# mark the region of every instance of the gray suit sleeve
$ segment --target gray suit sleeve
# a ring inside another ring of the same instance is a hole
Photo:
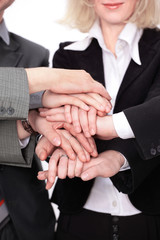
[[[28,114],[29,106],[29,91],[27,75],[24,69],[20,68],[11,68],[5,67],[7,68],[0,68],[0,120],[11,120],[15,119],[15,120],[19,119],[23,119],[27,118]]]
[[[34,152],[35,142],[34,135],[31,139],[28,145],[25,149],[21,150],[18,138],[17,131],[17,126],[16,121],[19,119],[24,119],[28,117],[29,103],[29,94],[28,81],[26,73],[23,68],[0,68],[0,127],[0,164],[29,167],[31,166],[33,156]]]
[[[42,102],[42,98],[44,91],[39,92],[35,93],[34,93],[30,95],[29,109],[36,109],[42,107],[43,107]]]

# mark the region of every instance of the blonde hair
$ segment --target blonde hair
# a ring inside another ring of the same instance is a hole
[[[82,32],[88,32],[92,26],[95,21],[96,17],[97,17],[94,8],[94,3],[93,5],[94,0],[67,0],[68,2],[65,17],[60,21],[62,24],[66,24],[73,28],[77,28],[78,29]],[[128,22],[132,22],[136,24],[139,28],[156,28],[159,23],[160,25],[160,0],[139,0],[137,3],[135,11],[128,21]]]

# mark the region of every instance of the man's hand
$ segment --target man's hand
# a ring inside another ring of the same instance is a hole
[[[103,85],[93,79],[86,71],[82,70],[70,70],[51,68],[40,67],[38,68],[31,68],[25,69],[27,74],[29,86],[29,92],[32,93],[37,92],[48,89],[55,93],[69,94],[74,93],[86,93],[88,92],[93,93],[97,93],[106,98],[110,101],[111,99],[109,95]]]

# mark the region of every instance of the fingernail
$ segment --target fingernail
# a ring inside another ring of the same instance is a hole
[[[102,105],[100,105],[100,110],[103,111],[105,110],[105,107]]]
[[[86,161],[86,156],[82,154],[81,157],[82,160],[85,161]]]
[[[83,108],[84,110],[89,111],[89,109],[90,109],[88,105],[84,105]]]
[[[61,143],[60,139],[59,138],[55,138],[54,137],[53,142],[55,146],[59,146]]]
[[[80,173],[79,175],[79,172],[75,172],[75,176],[78,177],[79,177]]]
[[[83,173],[81,176],[82,181],[83,180],[87,180],[89,175],[87,174],[89,173]]]
[[[95,133],[94,129],[91,129],[90,132],[91,135],[95,135]]]
[[[85,135],[87,138],[91,137],[90,133],[89,132],[85,132]]]
[[[111,108],[108,106],[106,106],[106,111],[107,113],[110,112]]]
[[[81,131],[81,128],[79,127],[75,127],[75,131],[78,133],[82,132]]]

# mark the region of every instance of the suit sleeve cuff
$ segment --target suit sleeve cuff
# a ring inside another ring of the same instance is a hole
[[[122,139],[135,138],[134,134],[132,130],[124,113],[122,112],[114,114],[113,115],[113,120],[114,126],[118,136]]]

